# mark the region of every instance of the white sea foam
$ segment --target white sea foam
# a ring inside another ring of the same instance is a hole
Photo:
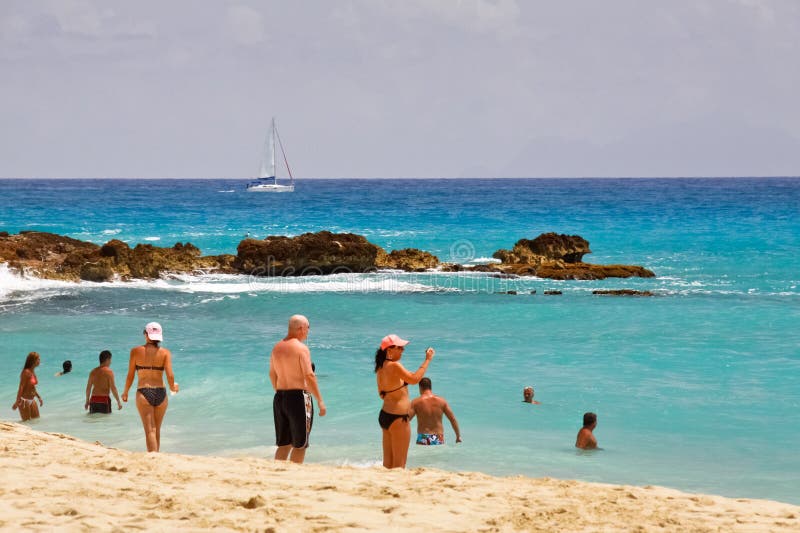
[[[490,257],[478,257],[469,261],[469,263],[478,264],[488,264],[493,263],[497,264],[502,263],[502,261],[498,259]]]
[[[228,297],[237,297],[241,294],[249,294],[267,292],[294,293],[319,292],[354,293],[393,292],[427,292],[445,290],[439,287],[418,282],[412,277],[399,275],[339,274],[323,276],[285,277],[258,277],[223,274],[174,274],[162,279],[100,282],[71,282],[41,279],[16,273],[5,263],[0,265],[0,301],[8,300],[13,294],[16,298],[23,294],[26,301],[52,296],[62,289],[77,290],[90,290],[103,287],[108,288],[171,291],[189,293],[228,295]],[[216,301],[224,298],[209,298],[207,301]]]
[[[180,275],[173,276],[171,281],[160,280],[159,289],[169,289],[182,292],[199,293],[232,294],[270,292],[291,293],[329,292],[344,293],[399,292],[430,292],[438,289],[432,286],[416,282],[412,279],[406,280],[394,276],[355,274],[336,274],[324,276],[285,277],[256,277],[240,275],[202,275],[198,276]]]
[[[7,263],[0,263],[0,302],[4,302],[13,297],[16,298],[21,296],[24,300],[28,300],[52,296],[54,292],[62,289],[75,287],[75,284],[63,281],[42,279],[19,273],[17,271],[10,269]]]
[[[149,241],[160,241],[161,239],[161,237],[153,236],[150,236],[146,237],[142,240]]]
[[[123,231],[120,229],[117,228],[113,229],[106,229],[102,231],[103,236],[104,235],[116,235],[121,233]]]

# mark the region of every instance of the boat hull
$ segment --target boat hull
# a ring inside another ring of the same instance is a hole
[[[294,192],[294,185],[266,184],[257,184],[255,185],[249,185],[246,190],[249,192],[268,192],[277,193]]]

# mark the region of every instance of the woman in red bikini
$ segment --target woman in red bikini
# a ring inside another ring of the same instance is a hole
[[[378,420],[382,429],[383,465],[387,468],[405,468],[411,432],[409,421],[410,401],[406,385],[419,383],[435,353],[432,347],[426,350],[425,360],[416,372],[412,373],[405,369],[400,362],[404,348],[409,343],[393,333],[383,338],[375,356],[375,369],[379,395],[384,401]]]
[[[12,410],[19,409],[22,421],[26,421],[30,419],[39,418],[39,406],[43,405],[43,401],[36,388],[38,381],[37,377],[35,373],[35,368],[40,365],[40,355],[36,352],[30,352],[27,357],[25,364],[20,376],[20,382],[16,402],[12,405]],[[36,401],[38,398],[38,406]]]
[[[130,353],[129,367],[124,390],[122,397],[123,402],[128,402],[128,392],[133,382],[134,375],[138,375],[138,386],[136,394],[136,404],[143,424],[148,452],[158,452],[160,448],[160,429],[168,405],[168,401],[163,379],[165,373],[171,391],[176,394],[179,389],[174,380],[170,351],[159,346],[163,338],[162,328],[157,322],[151,322],[146,325],[144,330],[145,344],[132,349]]]

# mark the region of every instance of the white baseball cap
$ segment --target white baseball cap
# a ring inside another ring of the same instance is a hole
[[[156,322],[149,322],[145,327],[145,333],[150,341],[163,341],[163,335],[162,328],[160,324]]]

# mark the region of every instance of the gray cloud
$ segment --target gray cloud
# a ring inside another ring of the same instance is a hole
[[[609,176],[800,175],[800,110],[793,91],[800,85],[800,6],[792,0],[703,0],[665,3],[652,0],[529,2],[478,0],[339,1],[202,3],[189,1],[112,3],[90,0],[53,2],[5,0],[0,7],[0,177],[248,177],[257,171],[263,138],[271,116],[276,115],[293,169],[301,177]]]

